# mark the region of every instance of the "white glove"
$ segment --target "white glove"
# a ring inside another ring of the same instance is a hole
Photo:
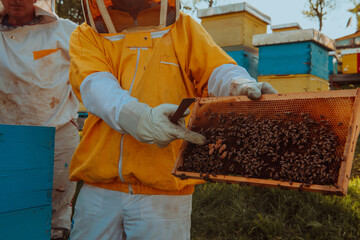
[[[258,82],[252,81],[248,79],[240,77],[236,77],[232,79],[230,83],[229,96],[232,96],[247,95],[249,99],[255,100],[260,98],[262,93],[263,94],[275,94],[279,93],[268,83],[264,82]]]
[[[126,132],[134,137],[141,142],[151,144],[155,143],[159,147],[165,147],[173,141],[179,138],[195,144],[202,145],[206,143],[206,138],[200,134],[186,129],[184,117],[190,113],[189,108],[184,114],[182,118],[175,124],[170,121],[170,117],[174,114],[178,107],[177,105],[171,104],[163,104],[153,108],[150,107],[146,104],[135,101],[132,101],[124,105],[120,113],[119,124]]]
[[[246,70],[242,67],[237,65],[231,64],[223,64],[215,69],[211,75],[208,84],[209,96],[219,97],[224,96],[232,96],[247,95],[251,99],[255,100],[260,98],[262,93],[265,94],[276,94],[277,92],[270,84],[262,82],[260,83],[250,76]]]

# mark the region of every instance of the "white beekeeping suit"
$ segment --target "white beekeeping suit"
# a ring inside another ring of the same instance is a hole
[[[32,22],[22,26],[11,26],[6,20],[8,16],[5,8],[0,2],[0,47],[1,51],[0,58],[0,124],[48,126],[56,127],[55,146],[52,204],[53,208],[52,215],[52,229],[63,229],[70,230],[71,208],[70,204],[75,190],[74,184],[68,181],[68,169],[73,153],[79,142],[79,137],[76,124],[73,119],[77,116],[78,102],[69,83],[69,56],[68,52],[70,35],[77,25],[69,20],[59,19],[52,11],[51,4],[45,1],[38,1],[35,7],[35,17]]]

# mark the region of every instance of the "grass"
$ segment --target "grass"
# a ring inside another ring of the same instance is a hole
[[[192,224],[191,235],[193,240],[225,240],[229,239],[250,240],[293,240],[360,240],[360,141],[358,141],[353,165],[351,178],[347,196],[343,197],[333,196],[327,196],[317,193],[302,192],[287,190],[246,186],[231,184],[209,183],[197,186],[193,198]]]
[[[325,196],[320,194],[276,189],[222,184],[205,184],[197,187],[193,201],[192,228],[192,239],[282,239],[360,239],[360,179],[356,178],[351,181],[347,197]]]

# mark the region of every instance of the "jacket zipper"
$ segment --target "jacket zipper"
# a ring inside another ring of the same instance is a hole
[[[124,135],[121,136],[120,150],[119,167],[119,175],[122,182],[125,182],[122,174],[122,170],[123,152],[123,143]],[[137,57],[135,70],[132,82],[130,87],[129,94],[131,95],[132,90],[136,76],[138,68],[140,56],[140,48],[134,48],[137,49]],[[133,194],[133,190],[130,183],[129,184],[129,193],[132,194]],[[131,49],[133,49],[132,47]]]

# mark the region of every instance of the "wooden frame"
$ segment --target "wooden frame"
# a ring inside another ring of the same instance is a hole
[[[208,179],[212,181],[219,182],[234,183],[267,187],[273,187],[296,190],[300,190],[328,194],[334,194],[342,196],[346,195],[348,187],[356,144],[359,133],[360,117],[360,90],[345,90],[331,91],[311,92],[297,93],[279,94],[263,95],[259,101],[266,101],[275,105],[277,100],[295,100],[324,99],[333,99],[342,98],[351,100],[352,105],[347,107],[351,109],[351,115],[349,119],[346,141],[343,148],[342,154],[343,160],[340,167],[338,180],[336,186],[324,185],[306,185],[303,183],[295,182],[291,183],[283,181],[268,179],[249,178],[243,177],[219,175],[215,176],[209,175]],[[197,120],[197,114],[200,108],[206,104],[226,101],[241,102],[248,102],[253,101],[244,96],[240,96],[236,97],[201,98],[196,100],[187,128],[191,128]],[[186,148],[187,143],[184,141],[181,147],[179,154],[172,172],[173,176],[195,179],[203,179],[203,177],[200,173],[177,171],[178,167],[182,165],[183,159],[183,153]],[[339,111],[339,115],[344,114]]]

